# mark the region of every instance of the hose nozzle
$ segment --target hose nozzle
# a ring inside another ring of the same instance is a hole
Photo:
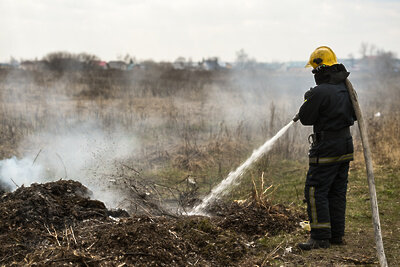
[[[295,122],[297,122],[300,118],[298,112],[293,118],[292,120]]]

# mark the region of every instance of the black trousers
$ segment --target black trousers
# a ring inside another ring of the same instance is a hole
[[[307,211],[311,226],[311,237],[314,239],[321,239],[338,238],[344,236],[345,224],[346,197],[348,178],[349,162],[345,162],[332,165],[309,165],[305,187],[305,198],[307,202]]]

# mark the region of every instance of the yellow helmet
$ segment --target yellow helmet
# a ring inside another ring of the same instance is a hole
[[[315,68],[321,65],[331,66],[335,64],[338,64],[336,55],[335,54],[332,49],[326,46],[321,46],[314,50],[314,51],[311,55],[309,61],[305,67],[311,67]]]

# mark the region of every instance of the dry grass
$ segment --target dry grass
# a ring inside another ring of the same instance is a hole
[[[301,102],[303,89],[293,89],[304,84],[309,84],[309,74],[272,73],[258,71],[238,73],[232,72],[206,72],[180,71],[160,67],[152,69],[129,71],[104,71],[68,72],[62,74],[50,72],[8,71],[4,70],[0,71],[0,118],[1,146],[0,155],[4,158],[14,155],[22,155],[27,146],[22,140],[42,130],[56,134],[63,132],[75,124],[94,120],[107,131],[117,131],[122,130],[134,136],[140,143],[140,152],[131,159],[139,167],[148,171],[164,168],[173,168],[183,175],[191,174],[215,182],[221,179],[231,170],[237,166],[256,148],[288,122]],[[370,138],[376,164],[399,164],[400,148],[398,137],[400,122],[395,102],[399,93],[391,87],[398,79],[392,78],[381,82],[381,87],[388,90],[384,92],[394,97],[387,97],[381,118],[368,119]],[[277,142],[272,151],[261,164],[258,175],[266,168],[271,160],[285,159],[305,162],[308,145],[306,138],[311,129],[297,124]],[[361,101],[369,104],[364,106],[364,112],[369,118],[382,104],[373,102],[374,96],[382,88],[375,88],[376,82],[372,77],[370,85],[365,75],[353,75],[356,86],[360,86],[359,94]],[[360,144],[356,133],[355,140],[358,163],[360,156]],[[367,101],[364,96],[371,96]],[[390,107],[390,112],[386,111]]]
[[[143,180],[156,182],[166,188],[178,188],[189,177],[195,181],[201,195],[206,193],[249,156],[252,151],[272,136],[292,118],[301,102],[303,92],[313,83],[310,74],[255,72],[236,73],[232,72],[191,72],[159,68],[127,72],[111,71],[56,73],[0,70],[0,157],[23,156],[28,149],[39,151],[42,140],[26,139],[43,130],[56,135],[65,132],[75,125],[95,121],[106,132],[121,131],[137,140],[139,149],[122,163],[139,171]],[[400,76],[377,81],[375,77],[352,73],[352,81],[356,88],[367,120],[374,161],[377,171],[377,181],[379,200],[383,200],[382,209],[387,216],[382,216],[384,235],[398,232],[398,206],[390,204],[395,202],[400,160],[400,110],[399,106],[400,92],[398,87]],[[261,206],[266,200],[301,207],[303,196],[302,190],[307,166],[307,136],[312,130],[297,123],[275,145],[271,152],[254,165],[243,178],[242,186],[236,188],[227,196],[233,199],[248,197],[253,193],[254,198]],[[368,243],[372,242],[363,232],[370,227],[370,218],[365,214],[368,206],[362,151],[357,129],[353,127],[356,156],[350,172],[349,203],[349,220],[350,238],[354,238],[354,243]],[[279,264],[289,262],[301,265],[306,260],[315,261],[312,255],[287,254],[280,246],[284,240],[289,247],[304,238],[304,234],[300,233],[294,236],[276,237],[276,246],[283,258],[276,260]],[[389,243],[388,255],[392,263],[398,262],[396,251],[398,241],[385,236]],[[329,253],[320,253],[325,263],[336,262]],[[372,245],[367,252],[374,257],[374,251]],[[381,117],[372,116],[377,111],[382,113]],[[338,256],[345,252],[336,248]],[[360,247],[358,253],[366,253]],[[124,178],[129,179],[125,171]]]

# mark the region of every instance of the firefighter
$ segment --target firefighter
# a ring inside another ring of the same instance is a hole
[[[345,80],[349,75],[344,65],[338,63],[335,53],[328,46],[320,46],[312,53],[306,67],[312,67],[316,86],[307,91],[304,96],[304,101],[298,113],[293,120],[300,120],[303,125],[313,125],[313,133],[309,138],[311,144],[309,152],[309,168],[306,179],[304,192],[307,205],[307,211],[311,227],[311,235],[308,241],[298,244],[299,249],[306,250],[321,248],[329,248],[331,244],[343,244],[345,225],[346,196],[348,179],[349,163],[353,158],[353,143],[349,127],[354,124],[356,118],[348,91],[345,85]]]

